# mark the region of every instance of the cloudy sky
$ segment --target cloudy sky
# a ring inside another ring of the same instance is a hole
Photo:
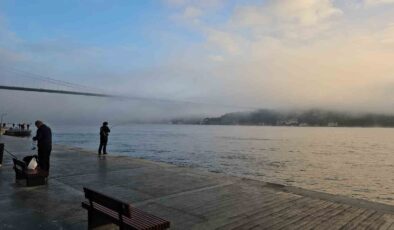
[[[253,0],[247,1],[227,0],[162,0],[110,1],[98,0],[36,1],[0,0],[0,66],[2,82],[9,84],[27,83],[28,79],[21,80],[20,72],[36,74],[126,95],[208,103],[212,105],[232,105],[236,107],[267,108],[279,109],[312,107],[345,110],[394,113],[394,0]],[[11,99],[16,104],[21,103],[16,97],[3,96],[0,103],[7,104]],[[43,87],[40,82],[30,80],[33,86]],[[16,111],[18,107],[13,106],[5,109]],[[160,113],[160,109],[153,109],[154,113]]]

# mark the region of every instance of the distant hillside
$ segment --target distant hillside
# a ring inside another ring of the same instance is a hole
[[[272,110],[263,109],[251,112],[241,112],[225,114],[219,117],[200,119],[186,120],[178,119],[173,121],[173,123],[180,124],[192,124],[215,125],[258,125],[281,126],[326,126],[365,127],[394,127],[394,116],[390,115],[374,114],[354,114],[339,112],[327,111],[315,109],[311,110],[296,112],[281,112]]]

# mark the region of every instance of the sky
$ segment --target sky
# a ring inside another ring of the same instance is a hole
[[[20,119],[26,119],[18,114],[27,106],[41,110],[33,115],[52,118],[65,109],[69,111],[68,118],[77,111],[89,114],[98,114],[98,119],[111,118],[111,111],[135,117],[159,117],[161,113],[173,116],[204,114],[208,116],[230,111],[239,111],[243,108],[296,109],[316,108],[394,114],[394,0],[252,0],[248,1],[226,0],[146,0],[122,1],[86,0],[32,1],[0,0],[0,71],[2,84],[21,84],[38,87],[47,87],[42,82],[21,78],[20,71],[101,89],[113,93],[133,96],[205,103],[210,106],[160,104],[156,102],[116,102],[68,97],[0,92],[0,109],[7,111]],[[130,112],[125,112],[125,107],[130,108]]]

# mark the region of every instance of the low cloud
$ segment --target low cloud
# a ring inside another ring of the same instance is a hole
[[[367,6],[373,6],[387,4],[393,4],[394,2],[394,0],[365,0],[364,3]]]
[[[46,99],[26,94],[15,97],[2,95],[1,102],[7,105],[7,100],[13,102],[6,109],[20,115],[25,107],[23,99],[30,98],[33,105],[29,109],[40,108],[33,115],[45,119],[57,119],[69,122],[80,119],[88,122],[91,117],[98,121],[104,119],[126,120],[143,118],[178,117],[184,115],[203,114],[209,116],[231,111],[237,111],[248,108],[264,108],[279,109],[312,107],[358,111],[394,113],[392,98],[394,47],[394,8],[390,1],[352,1],[345,4],[339,1],[295,0],[260,1],[250,3],[215,1],[170,0],[165,2],[169,12],[168,19],[178,29],[174,32],[150,29],[148,43],[158,50],[150,49],[132,43],[107,46],[57,38],[32,42],[21,39],[3,23],[0,24],[0,60],[2,64],[56,78],[100,88],[120,94],[157,99],[172,99],[173,103],[163,100],[121,102],[105,101],[96,102],[92,99],[78,99],[72,96],[65,99],[56,96]],[[384,9],[377,7],[352,8],[355,3],[367,6],[385,5]],[[8,73],[10,82],[14,81],[12,74]],[[45,104],[51,106],[45,111]]]
[[[217,85],[216,98],[222,96],[222,100],[229,97],[235,103],[267,107],[323,107],[348,110],[377,110],[387,112],[393,112],[392,103],[385,98],[386,94],[377,93],[377,85],[385,85],[391,83],[394,70],[390,61],[394,58],[392,50],[392,25],[389,20],[384,21],[379,17],[369,19],[367,24],[357,24],[357,18],[347,18],[347,9],[335,4],[331,1],[302,0],[298,1],[282,0],[255,4],[238,6],[225,24],[212,26],[207,22],[202,22],[199,30],[206,35],[206,43],[208,58],[217,62],[213,57],[220,56],[220,62],[216,65],[211,65],[210,75],[215,76],[215,80],[211,80],[210,84],[221,82],[223,86]],[[373,27],[375,23],[380,24],[379,28]],[[368,10],[364,9],[364,13],[368,15]],[[197,63],[205,63],[201,60]]]

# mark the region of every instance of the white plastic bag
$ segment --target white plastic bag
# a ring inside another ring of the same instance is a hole
[[[35,168],[39,165],[38,164],[35,157],[32,157],[32,158],[29,163],[27,167],[29,169],[37,169]]]

